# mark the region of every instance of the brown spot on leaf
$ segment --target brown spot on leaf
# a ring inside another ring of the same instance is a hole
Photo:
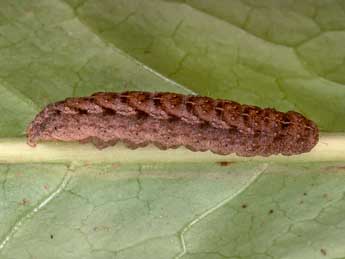
[[[327,251],[325,249],[321,248],[320,251],[323,256],[326,256],[327,255]]]
[[[19,205],[25,206],[31,203],[30,200],[29,200],[25,198],[23,198],[22,201],[19,202]]]
[[[331,200],[331,198],[330,198],[328,193],[324,193],[323,196],[324,199]]]
[[[110,167],[114,168],[118,168],[120,165],[118,163],[114,163],[110,165],[112,166]]]
[[[272,210],[271,208],[269,211],[269,214],[273,214],[274,212],[273,208]]]
[[[85,161],[84,164],[85,167],[91,167],[92,163],[89,161]]]
[[[216,163],[221,166],[228,166],[232,164],[233,164],[233,162],[225,161],[221,161]]]
[[[106,225],[98,225],[96,226],[92,229],[96,232],[102,231],[109,232],[111,228],[110,226]]]
[[[241,208],[242,207],[244,209],[248,207],[247,204],[242,204]]]

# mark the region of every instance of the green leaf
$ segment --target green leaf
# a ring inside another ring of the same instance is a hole
[[[183,258],[200,259],[345,258],[344,234],[345,152],[345,101],[345,3],[337,0],[322,1],[184,0],[38,0],[32,1],[0,0],[0,259],[29,258]],[[243,103],[276,108],[283,111],[295,110],[314,120],[322,131],[334,132],[321,134],[320,144],[310,153],[294,157],[244,158],[192,152],[184,149],[161,151],[153,147],[132,151],[120,145],[100,151],[89,145],[60,143],[40,144],[34,149],[25,144],[25,129],[34,116],[47,104],[71,96],[87,95],[99,91],[122,91],[126,90],[169,91],[231,99]]]

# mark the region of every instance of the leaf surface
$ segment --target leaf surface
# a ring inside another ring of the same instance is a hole
[[[35,1],[1,0],[0,5],[0,111],[0,258],[8,259],[27,258],[183,258],[200,259],[345,258],[344,211],[345,175],[343,149],[345,122],[345,53],[343,45],[345,38],[345,4],[341,1],[280,1],[140,0],[39,0]],[[184,150],[165,152],[150,148],[135,152],[118,147],[96,152],[90,145],[84,148],[73,144],[42,145],[34,151],[24,145],[25,127],[46,104],[72,96],[88,95],[98,91],[123,91],[127,90],[166,91],[213,96],[265,107],[273,107],[283,111],[296,110],[314,120],[322,131],[337,132],[332,139],[322,138],[316,153],[291,159],[247,160],[194,153]],[[333,147],[332,152],[327,152],[326,146]]]

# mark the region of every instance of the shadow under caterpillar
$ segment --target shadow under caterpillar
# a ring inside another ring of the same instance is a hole
[[[133,91],[120,93],[110,92],[100,92],[87,97],[70,98],[48,105],[36,116],[27,129],[28,145],[35,146],[38,141],[49,141],[53,140],[68,141],[93,142],[95,146],[101,149],[116,144],[120,139],[130,148],[144,147],[151,142],[162,149],[174,148],[184,146],[193,151],[210,151],[223,155],[234,153],[240,156],[267,156],[276,154],[291,155],[308,152],[318,143],[318,129],[315,123],[296,112],[292,111],[285,113],[269,108],[264,109],[254,106],[244,105],[228,100],[213,99],[208,97],[185,95],[174,93],[157,92],[157,93]]]

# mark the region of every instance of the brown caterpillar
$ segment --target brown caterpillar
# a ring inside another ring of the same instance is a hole
[[[223,155],[233,153],[242,156],[268,156],[274,154],[292,155],[310,151],[318,143],[318,129],[315,123],[296,112],[292,111],[285,113],[269,108],[262,109],[256,106],[242,105],[233,101],[214,99],[207,97],[185,95],[173,93],[164,93],[136,92],[123,92],[125,93],[103,92],[96,93],[89,97],[69,98],[63,101],[50,104],[41,111],[30,124],[27,130],[28,144],[34,147],[39,140],[49,141],[50,140],[92,142],[100,149],[115,144],[120,140],[126,143],[129,148],[143,147],[152,142],[161,149],[174,148],[184,146],[193,151],[204,151],[209,150],[215,153]]]

